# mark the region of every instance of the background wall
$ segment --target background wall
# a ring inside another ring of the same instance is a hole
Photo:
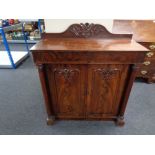
[[[92,23],[104,25],[111,33],[112,31],[113,20],[107,19],[46,19],[44,20],[45,22],[45,31],[46,33],[57,32],[62,32],[66,30],[71,24],[80,23]]]

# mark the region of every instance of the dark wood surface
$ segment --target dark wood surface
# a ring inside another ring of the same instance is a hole
[[[132,33],[133,35],[133,39],[138,42],[142,45],[150,50],[146,56],[144,61],[141,65],[140,68],[141,68],[139,72],[137,73],[137,77],[141,77],[147,79],[147,82],[150,83],[155,82],[155,44],[155,22],[152,20],[114,20],[113,28],[113,32],[116,33]]]
[[[155,22],[152,20],[114,20],[113,27],[113,31],[111,32],[118,34],[116,33],[127,34],[133,34],[133,39],[137,41],[138,42],[155,42]]]
[[[145,48],[134,41],[128,40],[125,38],[124,40],[116,39],[92,39],[74,38],[52,38],[50,39],[44,39],[42,40],[34,46],[33,46],[31,50],[35,51],[33,50],[45,51],[54,50],[55,52],[58,51],[62,51],[62,52],[66,51],[70,52],[71,51],[93,51],[91,52],[98,51],[103,51],[101,52],[108,51],[128,51],[132,52],[137,51],[146,50]]]
[[[99,33],[94,33],[94,27],[89,27],[84,30],[85,33],[88,28],[91,33],[86,35],[77,29],[77,24],[70,29],[75,29],[80,33],[80,37],[74,37],[78,34],[74,30],[74,35],[69,35],[70,27],[66,32],[57,34],[50,34],[44,35],[44,39],[37,44],[31,49],[34,61],[38,68],[43,91],[48,118],[47,120],[48,124],[52,124],[55,119],[71,119],[94,120],[110,120],[115,121],[117,125],[124,126],[124,114],[130,92],[140,63],[144,61],[145,54],[148,50],[134,41],[131,41],[131,37],[127,35],[121,35],[117,38],[118,35],[110,34],[102,25],[99,30],[102,30],[102,39],[95,36]],[[67,32],[68,36],[63,36]],[[57,36],[55,39],[52,35]],[[91,29],[93,29],[93,33],[92,33]],[[93,34],[94,38],[91,38]],[[97,31],[95,27],[95,31]]]

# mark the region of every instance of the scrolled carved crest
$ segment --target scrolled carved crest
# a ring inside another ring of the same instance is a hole
[[[100,34],[102,32],[106,32],[104,31],[108,32],[107,31],[102,25],[96,24],[90,23],[92,24],[87,23],[83,24],[83,23],[79,24],[75,24],[73,25],[69,28],[71,32],[75,34],[76,36],[80,37],[84,37],[86,38],[96,36]]]
[[[131,40],[132,38],[132,34],[114,34],[108,31],[103,25],[91,23],[81,23],[79,24],[73,24],[68,27],[64,32],[60,33],[44,33],[42,34],[42,38],[62,38],[60,37],[65,38],[102,38],[106,39],[110,38],[115,39],[113,38],[118,39],[127,39]]]

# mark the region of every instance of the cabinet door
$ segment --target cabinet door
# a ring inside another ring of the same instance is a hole
[[[123,94],[123,89],[125,81],[127,76],[128,66],[122,65],[88,65],[88,87],[87,104],[87,108],[86,113],[88,118],[105,118],[109,116],[113,116],[117,114],[120,103],[122,92]]]
[[[72,118],[74,119],[83,118],[85,117],[84,108],[85,103],[84,92],[86,72],[85,71],[85,66],[81,65],[48,65],[47,70],[49,84],[50,94],[52,102],[52,106],[55,114],[57,118]]]

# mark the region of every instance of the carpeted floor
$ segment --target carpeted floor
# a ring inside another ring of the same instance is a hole
[[[116,127],[113,122],[93,121],[58,121],[52,126],[46,126],[46,115],[43,103],[44,103],[37,71],[32,61],[32,58],[28,58],[19,68],[15,70],[11,69],[0,69],[0,134],[4,135],[9,134],[18,135],[29,134],[33,135],[40,134],[46,135],[47,134],[55,135],[70,134],[76,134],[80,135],[87,134],[85,135],[91,134],[95,135],[106,134],[137,134],[155,134],[155,84],[146,84],[142,82],[135,82],[130,97],[125,117],[126,121],[126,125],[122,128]],[[16,49],[20,49],[21,45],[14,47]]]

